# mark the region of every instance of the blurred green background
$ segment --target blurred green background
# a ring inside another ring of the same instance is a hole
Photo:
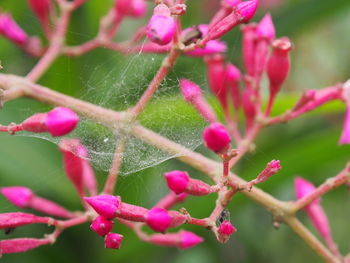
[[[205,238],[205,243],[187,251],[158,247],[141,242],[126,227],[116,224],[114,230],[125,236],[120,251],[106,250],[102,239],[89,230],[88,224],[72,228],[64,232],[55,245],[47,246],[22,254],[4,256],[0,261],[8,263],[15,262],[167,262],[171,263],[214,262],[323,262],[284,224],[277,230],[273,229],[269,213],[239,193],[229,206],[231,220],[238,230],[226,245],[218,244],[211,232],[197,227],[184,226]],[[292,73],[274,110],[275,115],[294,103],[299,93],[305,89],[316,89],[347,80],[350,75],[350,0],[278,0],[277,5],[270,0],[269,6],[262,7],[254,20],[258,21],[267,10],[272,13],[277,30],[277,36],[289,36],[295,45],[292,55]],[[341,170],[349,159],[349,145],[338,147],[345,107],[340,103],[333,103],[290,123],[267,128],[258,138],[256,152],[245,157],[234,170],[246,179],[252,179],[262,170],[267,162],[273,159],[280,159],[284,170],[260,186],[266,191],[283,200],[293,200],[293,178],[300,174],[317,185]],[[134,102],[152,77],[163,55],[124,56],[100,48],[79,58],[59,58],[39,82],[53,89],[116,109],[122,109]],[[41,196],[57,201],[73,210],[81,209],[78,198],[63,172],[61,156],[55,144],[41,139],[0,134],[0,186],[22,185],[29,187]],[[173,101],[171,111],[176,115],[186,115],[190,125],[199,134],[203,124],[195,113],[181,101],[177,84],[178,77],[188,77],[207,87],[203,60],[183,57],[178,63],[159,93],[142,118],[144,124],[155,129],[168,124],[174,134],[184,124],[171,121],[162,113]],[[150,207],[162,196],[168,192],[161,174],[172,169],[183,169],[189,171],[193,176],[203,178],[203,175],[174,159],[120,178],[116,192],[124,201]],[[344,186],[323,197],[323,204],[329,216],[334,238],[343,254],[349,253],[350,237],[350,217],[349,194]],[[111,5],[111,1],[90,0],[74,15],[68,36],[69,44],[78,44],[92,38],[96,32],[99,19]],[[0,59],[4,67],[3,72],[25,75],[37,61],[0,37]],[[28,99],[20,99],[6,104],[0,113],[0,124],[19,122],[32,113],[49,109],[45,106]],[[1,0],[0,9],[12,13],[21,26],[31,35],[40,35],[40,27],[24,0],[13,1]],[[193,1],[188,1],[188,14],[183,17],[184,27],[209,21],[216,1]],[[215,196],[203,197],[189,197],[186,203],[177,207],[185,207],[194,217],[206,217],[214,207]],[[238,28],[223,38],[229,44],[228,59],[241,67],[240,34]],[[39,237],[52,230],[42,226],[30,226],[17,229],[10,237],[34,236]],[[116,40],[126,40],[135,27],[145,22],[146,20],[132,21],[128,19],[123,25]],[[18,211],[0,196],[1,212]],[[103,183],[106,175],[104,171],[96,170],[99,183]],[[304,214],[300,213],[301,220],[314,232]],[[213,155],[200,146],[197,150],[216,159]],[[8,238],[1,232],[0,239]]]

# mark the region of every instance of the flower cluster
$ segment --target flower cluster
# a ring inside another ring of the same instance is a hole
[[[32,56],[41,58],[37,64],[25,78],[0,73],[0,104],[25,96],[56,106],[52,111],[32,115],[19,124],[0,125],[0,131],[15,134],[19,132],[46,133],[58,138],[69,134],[80,124],[78,114],[99,122],[109,128],[129,132],[118,146],[104,188],[100,191],[89,157],[89,151],[78,138],[60,138],[58,148],[62,154],[64,171],[80,199],[84,211],[72,212],[57,203],[40,196],[25,186],[8,186],[0,188],[0,193],[12,204],[21,209],[31,209],[46,216],[40,216],[24,212],[0,213],[0,229],[10,230],[17,227],[34,224],[45,224],[56,228],[52,233],[41,238],[14,238],[0,241],[0,255],[23,252],[44,245],[53,243],[65,229],[88,222],[92,231],[104,238],[105,248],[120,249],[124,236],[113,231],[125,224],[143,241],[156,245],[187,249],[198,245],[205,240],[197,234],[182,229],[184,223],[206,228],[211,231],[219,242],[226,243],[237,230],[227,215],[227,206],[235,195],[241,192],[264,206],[273,214],[275,226],[284,221],[319,254],[329,262],[345,262],[332,237],[327,215],[321,204],[320,197],[332,189],[349,182],[350,166],[318,187],[299,177],[295,179],[296,200],[292,202],[280,201],[256,187],[281,170],[280,160],[273,160],[252,180],[246,181],[233,173],[231,168],[247,153],[255,148],[254,141],[264,126],[289,121],[332,100],[342,100],[347,106],[345,122],[340,144],[350,144],[350,81],[320,90],[306,90],[292,108],[285,113],[274,117],[273,106],[290,72],[290,53],[294,44],[286,37],[277,38],[272,16],[267,14],[257,23],[250,23],[258,8],[259,0],[222,0],[220,8],[207,24],[201,24],[182,29],[181,19],[188,11],[185,2],[169,0],[157,1],[145,25],[141,26],[126,43],[115,42],[114,38],[124,19],[138,19],[146,16],[149,3],[144,0],[116,0],[106,15],[102,18],[97,36],[92,40],[77,46],[70,46],[64,42],[72,13],[87,0],[28,0],[29,5],[41,25],[48,44],[43,47],[38,37],[28,35],[15,21],[10,13],[0,12],[0,34]],[[123,112],[117,112],[58,93],[34,84],[60,55],[79,56],[99,47],[103,47],[120,52],[168,53],[159,70],[136,105]],[[222,113],[216,113],[206,98],[200,86],[189,80],[182,78],[179,83],[184,100],[198,112],[208,124],[202,133],[203,143],[221,162],[211,160],[141,126],[136,120],[181,54],[202,59],[207,68],[208,86],[220,106]],[[128,203],[119,195],[114,195],[122,153],[129,136],[133,136],[170,153],[211,177],[212,183],[197,178],[185,171],[175,170],[164,173],[164,181],[168,186],[170,192],[150,208]],[[218,195],[212,213],[204,218],[195,218],[184,208],[176,210],[176,205],[185,202],[188,195],[198,198],[208,195]],[[220,38],[237,26],[241,26],[243,70],[238,68],[239,62],[230,61],[226,55],[228,45]],[[310,234],[297,220],[295,213],[301,209],[305,210],[314,227],[325,242],[327,247]],[[131,123],[130,128],[124,130],[124,123]],[[268,96],[265,104],[264,88]],[[264,87],[264,77],[269,85]],[[175,233],[173,228],[182,228]],[[148,227],[152,232],[143,231]]]

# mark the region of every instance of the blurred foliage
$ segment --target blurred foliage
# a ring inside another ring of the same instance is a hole
[[[1,260],[7,263],[16,262],[154,262],[185,263],[200,262],[270,262],[322,262],[285,224],[277,230],[273,230],[270,214],[242,195],[238,194],[230,205],[231,219],[238,231],[226,245],[218,244],[210,232],[197,227],[185,226],[206,238],[206,242],[185,252],[170,248],[160,248],[139,241],[131,231],[116,223],[115,229],[126,237],[121,250],[117,251],[103,249],[103,240],[91,231],[87,224],[65,231],[55,245],[44,247],[22,254],[4,256]],[[296,45],[292,55],[293,65],[292,74],[274,110],[274,114],[282,112],[294,103],[302,89],[319,88],[346,80],[350,75],[350,0],[280,0],[282,5],[271,11],[277,28],[278,36],[288,35]],[[267,128],[258,138],[256,152],[245,157],[234,170],[245,178],[252,179],[264,168],[266,163],[273,159],[280,159],[284,170],[260,186],[266,191],[283,200],[293,200],[293,177],[300,174],[317,185],[341,170],[349,159],[349,145],[337,147],[342,125],[344,106],[339,103],[333,103],[290,123]],[[0,134],[0,174],[1,186],[22,185],[29,187],[42,196],[55,200],[73,210],[80,208],[79,200],[63,172],[61,157],[55,145],[46,141],[33,138]],[[129,57],[117,54],[111,55],[111,51],[100,49],[78,58],[59,58],[39,83],[64,93],[90,100],[101,91],[97,86],[86,95],[92,71],[109,60],[113,62],[102,68],[96,77],[102,80],[109,71],[121,75],[124,69],[118,66],[129,62]],[[188,170],[193,176],[204,177],[196,171],[174,159],[120,179],[116,191],[125,201],[150,207],[168,190],[160,174],[174,168]],[[201,59],[185,58],[180,59],[166,84],[173,87],[162,100],[157,100],[148,107],[145,114],[152,113],[152,119],[141,118],[141,122],[146,121],[153,128],[170,120],[162,118],[162,108],[169,107],[168,98],[178,96],[177,78],[188,77],[206,87],[205,68]],[[349,218],[350,214],[349,195],[344,186],[326,195],[322,201],[329,216],[335,240],[344,254],[349,251]],[[98,27],[98,21],[112,1],[89,0],[75,15],[68,35],[70,44],[82,43],[93,37]],[[25,75],[36,62],[4,39],[0,39],[0,58],[4,67],[3,72]],[[26,98],[7,103],[0,113],[0,123],[18,122],[31,113],[49,108]],[[1,9],[11,12],[19,23],[31,34],[41,34],[39,25],[24,0],[18,1],[1,0],[0,5]],[[188,15],[183,16],[184,26],[207,22],[212,14],[209,5],[210,1],[193,1],[188,1]],[[190,197],[183,206],[196,217],[206,217],[214,207],[215,195],[201,198]],[[229,45],[228,59],[240,66],[240,34],[238,28],[224,37]],[[191,125],[197,125],[202,120],[179,98],[171,106],[176,114],[188,114],[193,116]],[[43,233],[51,231],[42,226],[17,228],[12,237],[23,236],[41,237]],[[142,21],[128,21],[122,26],[118,40],[126,39]],[[151,63],[140,86],[145,87],[159,64]],[[18,210],[0,197],[1,212]],[[135,74],[131,68],[126,72],[125,81],[132,84]],[[107,106],[118,109],[126,107],[124,100]],[[102,185],[106,176],[105,172],[97,171],[98,179]],[[304,214],[300,212],[300,218],[313,230]],[[212,154],[201,147],[197,150],[215,158]],[[255,20],[259,19],[267,10],[261,10]],[[148,61],[141,57],[140,64]],[[210,101],[216,106],[214,99],[210,97]],[[163,57],[155,56],[156,62]],[[6,238],[1,232],[0,239]],[[137,92],[142,93],[141,87]]]

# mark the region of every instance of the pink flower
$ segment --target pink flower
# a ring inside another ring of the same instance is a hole
[[[242,42],[242,48],[243,60],[245,68],[249,76],[254,76],[255,67],[255,63],[256,37],[256,24],[250,24],[242,26],[241,30],[243,35]]]
[[[24,252],[39,247],[39,246],[49,244],[51,241],[48,239],[25,238],[16,238],[18,239],[1,240],[0,243],[0,250],[1,254],[17,253]]]
[[[185,100],[194,107],[197,111],[203,118],[209,122],[215,122],[216,120],[216,116],[213,110],[202,94],[201,89],[198,85],[186,79],[181,79],[180,82],[180,86],[182,94]]]
[[[147,12],[147,8],[146,4],[144,0],[117,0],[115,3],[115,10],[121,15],[131,16],[136,18],[141,17]]]
[[[273,42],[273,50],[267,64],[267,73],[270,83],[270,96],[273,97],[278,93],[282,85],[286,79],[290,70],[290,60],[289,53],[292,48],[292,44],[288,38],[281,38]]]
[[[176,26],[174,18],[171,15],[170,9],[164,4],[160,4],[155,7],[153,15],[147,27],[147,35],[150,40],[160,45],[165,45],[171,42],[175,34],[176,30]]]
[[[340,137],[339,143],[340,145],[345,144],[350,144],[350,103],[347,103],[346,112],[345,114],[344,125],[342,132],[341,139]]]
[[[169,188],[177,194],[183,193],[185,191],[190,180],[189,175],[185,172],[176,170],[164,174],[165,177]]]
[[[72,213],[71,213],[61,206],[49,200],[40,197],[35,195],[29,188],[18,186],[12,187],[5,187],[1,188],[0,192],[13,204],[21,208],[31,208],[46,214],[66,218],[72,218]]]
[[[328,218],[325,212],[320,203],[320,198],[312,202],[304,208],[304,209],[313,225],[315,228],[325,240],[329,244],[334,244],[332,237],[330,228]],[[295,180],[295,188],[297,200],[298,199],[302,198],[312,193],[316,189],[314,185],[301,177],[297,177]]]
[[[226,236],[229,236],[236,232],[236,228],[228,221],[226,220],[219,226],[218,230],[219,234]]]
[[[84,195],[84,167],[82,159],[81,152],[82,148],[79,140],[77,139],[63,139],[59,144],[59,148],[63,155],[63,160],[65,172],[76,188],[80,196]]]
[[[115,233],[108,233],[105,237],[105,247],[107,248],[118,249],[120,248],[123,237],[122,235]]]
[[[39,223],[46,224],[50,223],[50,218],[46,218],[37,216],[30,214],[18,212],[14,212],[16,213],[4,213],[0,214],[0,229],[14,228],[17,227],[30,224],[37,224]],[[1,251],[1,246],[0,249]]]
[[[171,217],[168,212],[167,210],[160,208],[152,208],[148,213],[146,220],[147,225],[153,230],[159,232],[164,232],[170,227],[171,221]]]
[[[265,15],[258,25],[256,29],[256,36],[259,38],[264,38],[269,40],[270,41],[274,40],[275,38],[275,28],[272,19],[271,15],[269,13]]]
[[[85,197],[84,200],[100,215],[108,219],[112,219],[112,218],[116,217],[116,213],[118,212],[119,208],[121,202],[119,197],[114,196],[110,195],[100,195],[96,196],[90,197]]]
[[[187,249],[197,245],[202,242],[203,242],[203,238],[200,237],[196,235],[191,232],[185,231],[181,231],[180,234],[180,248],[183,249]]]
[[[47,114],[46,125],[48,132],[53,136],[62,136],[67,134],[74,130],[77,125],[79,121],[79,118],[71,109],[62,107],[57,107],[52,110]]]
[[[51,9],[51,0],[29,0],[29,4],[34,13],[35,13],[42,22],[48,22],[48,17],[50,13]]]
[[[6,13],[0,13],[0,34],[4,36],[15,43],[19,45],[23,45],[27,42],[28,38],[27,34],[21,29],[13,19],[11,15]]]
[[[260,183],[265,181],[270,177],[275,174],[282,169],[281,165],[279,160],[272,160],[272,161],[268,163],[265,169],[260,173],[256,179],[257,182]]]
[[[256,29],[256,38],[257,36],[255,55],[255,68],[254,75],[256,79],[257,82],[259,83],[267,62],[269,52],[270,42],[274,40],[275,36],[275,31],[271,16],[270,14],[266,14],[263,18],[258,25]]]
[[[225,67],[224,57],[221,55],[217,55],[210,57],[206,58],[205,63],[206,61],[207,67],[207,74],[209,85],[212,91],[219,101],[222,107],[222,108],[226,110],[228,106],[227,102],[228,96],[228,92],[227,88],[225,84],[226,66]]]
[[[202,242],[203,242],[203,238],[202,238],[198,236],[193,233],[186,231],[181,231],[178,233],[154,234],[150,236],[150,242],[154,244],[162,246],[177,247],[181,249],[187,249],[197,245]]]
[[[316,188],[313,184],[306,180],[301,177],[296,177],[294,181],[295,187],[296,198],[299,199],[304,197],[313,192]],[[313,201],[314,204],[319,203],[320,199]]]
[[[28,188],[19,186],[14,186],[12,187],[5,187],[1,188],[0,192],[13,204],[21,208],[24,208],[28,206],[31,199],[33,195],[32,191]]]
[[[203,133],[203,139],[206,146],[208,148],[216,153],[225,153],[230,148],[230,144],[231,140],[229,133],[223,125],[219,123],[212,123],[211,125],[206,128],[205,129]]]
[[[257,9],[259,0],[253,0],[249,1],[244,1],[240,3],[237,5],[237,9],[239,13],[242,17],[245,23],[249,22],[255,14]]]
[[[225,77],[226,75],[225,81],[225,85],[227,86],[226,90],[230,91],[233,105],[236,110],[240,109],[241,99],[239,84],[240,85],[241,74],[238,68],[236,68],[232,63],[228,63],[226,67],[226,72]]]
[[[91,229],[99,235],[101,236],[105,236],[106,235],[112,230],[113,226],[113,221],[112,221],[101,216],[99,216],[93,220],[91,225],[90,226]]]

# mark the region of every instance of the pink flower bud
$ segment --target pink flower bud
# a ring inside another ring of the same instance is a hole
[[[265,15],[258,25],[256,29],[256,34],[257,38],[264,38],[270,41],[271,41],[275,39],[275,28],[272,19],[271,15],[269,13]]]
[[[248,75],[253,76],[254,76],[255,64],[255,51],[256,47],[255,43],[256,39],[256,24],[250,24],[243,26],[241,30],[243,35],[242,42],[242,48],[243,60],[246,71]]]
[[[219,234],[226,236],[229,236],[236,232],[236,228],[228,221],[226,220],[219,226],[218,230]]]
[[[246,23],[250,21],[255,14],[257,9],[259,0],[253,0],[249,1],[246,1],[242,2],[237,5],[237,10],[242,17],[244,22]]]
[[[180,82],[180,86],[182,94],[186,101],[192,105],[198,112],[203,118],[209,122],[215,122],[216,120],[216,116],[210,105],[205,99],[202,95],[200,87],[196,84],[186,79],[181,79]]]
[[[320,199],[316,199],[304,208],[304,209],[308,216],[312,224],[329,246],[334,246],[334,242],[332,238],[330,227],[329,223],[328,218],[320,203]],[[295,188],[297,200],[304,197],[311,193],[316,189],[315,186],[306,180],[298,176],[295,180]]]
[[[339,141],[340,146],[341,145],[346,144],[350,144],[350,103],[347,103],[346,111],[345,115],[344,124],[341,137]]]
[[[167,210],[160,208],[152,208],[148,213],[147,215],[146,222],[149,227],[153,230],[159,232],[164,232],[170,227],[171,219],[171,218]]]
[[[186,189],[188,185],[190,180],[189,175],[185,172],[176,170],[164,174],[165,177],[169,188],[177,194],[183,193]]]
[[[190,103],[196,99],[198,97],[202,96],[202,92],[200,87],[196,84],[186,79],[180,79],[180,86],[182,94],[186,101],[187,101]]]
[[[234,7],[238,5],[241,1],[242,0],[224,0],[223,3],[229,7],[233,8]]]
[[[275,174],[279,171],[280,171],[282,167],[281,168],[280,161],[278,160],[272,160],[272,161],[268,163],[265,169],[260,173],[256,179],[257,182],[260,183],[265,181],[271,176]]]
[[[233,64],[229,63],[226,67],[226,74],[225,83],[227,87],[227,90],[229,90],[231,94],[232,102],[235,109],[237,110],[240,108],[241,100],[239,84],[239,82],[241,78],[241,74],[238,68],[236,68]]]
[[[51,218],[46,218],[37,216],[30,214],[18,212],[13,212],[15,213],[4,213],[0,214],[0,229],[14,228],[17,227],[30,224],[37,224],[39,223],[46,224],[50,223]]]
[[[242,2],[237,5],[236,9],[222,19],[217,22],[212,23],[207,36],[206,37],[204,42],[211,40],[217,39],[221,37],[238,25],[242,23],[248,22],[252,18],[256,11],[257,5],[257,0],[248,1]]]
[[[49,244],[51,241],[49,239],[45,239],[25,238],[16,238],[18,239],[1,240],[0,243],[0,255],[3,254],[16,253],[25,252],[32,249],[39,247],[39,246]]]
[[[306,180],[301,177],[296,177],[294,181],[296,197],[298,199],[302,198],[313,192],[316,188],[313,184]],[[318,199],[314,201],[310,204],[316,204],[320,202],[320,200]]]
[[[256,29],[256,33],[257,39],[255,51],[255,61],[254,66],[255,64],[254,74],[257,83],[260,83],[261,77],[265,68],[268,58],[270,43],[275,37],[275,31],[273,23],[270,14],[267,14],[260,22],[257,27]]]
[[[28,188],[19,186],[16,186],[12,187],[5,187],[1,188],[0,192],[7,198],[9,202],[21,208],[24,208],[28,206],[31,199],[33,195],[32,191]]]
[[[168,187],[177,194],[179,194],[185,192],[189,194],[198,196],[210,194],[212,192],[211,187],[211,186],[203,182],[203,181],[190,178],[188,174],[185,172],[176,170],[164,174],[165,177],[167,181]]]
[[[203,238],[200,237],[190,232],[186,231],[181,231],[180,234],[180,248],[183,249],[187,249],[195,246],[202,242],[203,242]]]
[[[190,232],[186,231],[181,231],[178,233],[156,234],[151,235],[150,238],[150,243],[151,243],[162,246],[177,247],[181,249],[187,249],[192,247],[204,241],[203,240],[202,238]]]
[[[157,5],[147,27],[147,35],[150,40],[160,45],[165,45],[171,42],[175,34],[176,30],[176,24],[174,19],[171,15],[170,10],[165,4]]]
[[[253,90],[251,86],[251,82],[246,76],[245,80],[246,86],[243,92],[242,99],[242,105],[246,120],[246,129],[249,130],[252,126],[254,122],[256,115],[257,112],[255,104],[255,95]]]
[[[292,43],[290,42],[288,38],[281,38],[273,42],[273,50],[267,64],[267,73],[270,83],[270,97],[274,97],[279,91],[282,85],[287,77],[290,70],[290,58],[289,53],[292,47]]]
[[[146,4],[144,0],[117,0],[115,4],[115,10],[121,15],[131,16],[136,18],[141,17],[147,12],[147,8]]]
[[[208,148],[216,153],[225,153],[230,148],[230,144],[231,140],[229,133],[223,125],[219,123],[212,123],[211,125],[206,128],[205,129],[203,133],[203,139],[206,146]]]
[[[107,219],[101,216],[99,216],[93,220],[91,225],[90,226],[91,229],[99,235],[101,236],[105,236],[106,235],[112,230],[113,226],[113,221]]]
[[[121,202],[119,197],[114,196],[110,195],[97,195],[99,196],[89,197],[84,197],[84,200],[100,215],[108,219],[110,219],[116,217],[116,213],[118,212],[120,205]]]
[[[36,196],[32,192],[29,188],[18,186],[14,187],[7,187],[1,188],[0,192],[13,204],[21,208],[31,208],[33,209],[49,215],[61,217],[66,218],[71,218],[73,214],[61,206],[49,200]]]
[[[4,36],[15,43],[19,45],[23,45],[27,42],[28,38],[27,34],[21,29],[13,19],[11,15],[6,13],[0,13],[0,34]]]
[[[42,132],[47,132],[46,122],[47,118],[47,113],[37,113],[23,121],[21,125],[22,125],[23,130],[31,132],[39,133]]]
[[[33,209],[49,215],[54,216],[65,218],[72,218],[74,215],[63,207],[54,202],[34,195],[31,199],[29,205],[29,207]]]
[[[207,73],[209,85],[212,91],[219,101],[222,107],[222,108],[226,110],[228,106],[227,102],[228,96],[228,91],[226,86],[225,85],[226,65],[225,67],[224,57],[220,55],[215,55],[217,56],[209,57],[205,60],[207,64]]]
[[[63,155],[64,168],[67,175],[74,185],[81,197],[84,193],[83,186],[83,179],[84,168],[83,163],[81,157],[81,145],[79,139],[63,139],[59,144],[59,148]]]
[[[29,0],[29,4],[34,13],[35,13],[42,22],[48,22],[48,20],[47,20],[51,10],[51,0]]]
[[[108,233],[105,237],[105,247],[107,248],[118,249],[120,248],[123,237],[122,235],[115,233]]]
[[[62,136],[67,134],[74,130],[77,125],[79,121],[79,118],[71,109],[62,107],[58,107],[48,112],[47,117],[46,124],[48,132],[53,136]]]

